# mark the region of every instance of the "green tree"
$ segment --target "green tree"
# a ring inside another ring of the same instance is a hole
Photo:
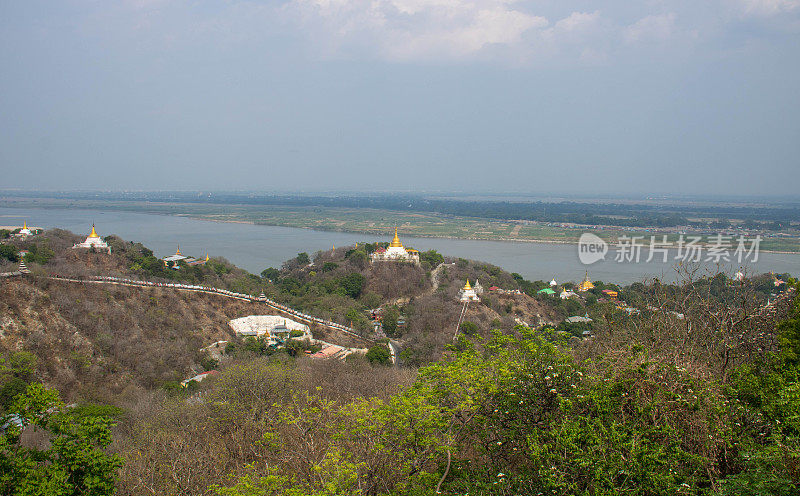
[[[368,361],[373,364],[383,365],[387,365],[391,364],[391,354],[389,349],[386,346],[376,345],[371,347],[370,347],[365,356]]]
[[[385,308],[381,319],[382,329],[387,336],[393,337],[397,337],[398,324],[399,316],[400,316],[398,308],[393,305]]]
[[[270,268],[264,269],[261,273],[261,277],[265,279],[270,279],[268,280],[276,281],[280,276],[280,272],[279,270],[272,267],[268,267]]]
[[[118,455],[109,455],[104,450],[111,442],[111,420],[102,416],[70,414],[61,401],[57,392],[35,382],[15,399],[10,411],[22,425],[12,424],[0,437],[0,493],[19,496],[103,496],[115,493],[115,473],[122,463]],[[45,448],[27,447],[21,443],[22,431],[29,429],[43,430],[49,438],[49,445]]]
[[[4,258],[12,262],[19,262],[18,252],[19,250],[15,247],[11,245],[0,244],[0,258]]]
[[[461,332],[467,335],[475,335],[479,329],[477,324],[471,321],[463,321],[460,327]]]
[[[302,252],[297,254],[296,260],[299,265],[304,266],[309,264],[310,262],[310,258],[307,252]]]
[[[28,351],[19,351],[13,353],[9,356],[0,360],[0,410],[4,411],[8,409],[16,396],[24,392],[36,371],[37,367],[37,357]]]
[[[363,289],[365,283],[365,279],[363,275],[357,272],[353,272],[343,277],[339,280],[339,284],[345,295],[355,299],[359,297]]]
[[[420,261],[429,263],[431,268],[433,268],[440,264],[444,262],[444,257],[435,250],[429,250],[424,252],[420,252]]]
[[[778,325],[778,350],[757,363],[744,365],[736,372],[734,392],[736,399],[753,410],[754,414],[764,419],[766,423],[756,423],[756,428],[765,429],[771,433],[770,443],[751,443],[746,450],[745,470],[726,479],[723,487],[725,494],[759,495],[764,494],[800,494],[800,299],[795,298],[789,317]],[[800,284],[795,283],[795,290],[800,289]]]

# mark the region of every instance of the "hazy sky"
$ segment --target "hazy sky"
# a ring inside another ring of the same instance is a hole
[[[566,192],[664,192],[762,194],[797,194],[800,171],[800,0],[592,0],[318,0],[226,1],[108,0],[64,1],[0,1],[0,188],[86,189],[431,190]]]

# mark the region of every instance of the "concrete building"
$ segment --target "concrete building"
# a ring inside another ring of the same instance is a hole
[[[302,336],[297,336],[296,339],[313,339],[309,326],[281,316],[271,315],[252,315],[229,321],[229,325],[237,335],[244,337],[250,336],[255,337],[264,337],[268,338],[269,344],[278,344],[291,337],[292,331],[298,331],[302,332]]]

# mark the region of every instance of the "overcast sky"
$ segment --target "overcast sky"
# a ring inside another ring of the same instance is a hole
[[[254,0],[0,1],[0,188],[86,189],[427,190],[606,193],[633,192],[743,194],[797,194],[800,173],[800,0],[603,0],[587,1],[543,0]]]

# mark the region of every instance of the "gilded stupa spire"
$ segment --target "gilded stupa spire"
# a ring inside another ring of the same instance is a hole
[[[176,253],[175,255],[182,255],[180,251],[180,248],[178,243]]]
[[[463,288],[464,290],[468,290],[472,289],[472,288],[470,284],[468,278],[465,285]]]
[[[399,239],[398,234],[398,230],[396,226],[395,229],[394,237],[389,246],[392,247],[403,247],[403,246]]]
[[[95,224],[93,222],[92,227],[92,229],[90,234],[89,237],[99,237],[96,232],[95,228]]]
[[[24,222],[23,229],[27,229],[27,224],[25,220]]]

